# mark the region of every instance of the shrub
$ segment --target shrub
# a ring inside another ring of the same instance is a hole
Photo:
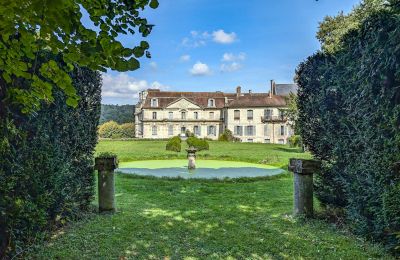
[[[194,133],[192,133],[188,128],[185,132],[186,137],[194,137]]]
[[[189,137],[186,141],[189,147],[192,146],[198,150],[199,151],[205,150],[209,150],[209,145],[206,139],[200,139],[196,137]]]
[[[290,147],[302,147],[302,145],[301,136],[299,135],[294,135],[290,137],[289,138],[289,143]]]
[[[219,136],[218,140],[220,141],[231,142],[238,142],[241,140],[238,138],[234,137],[233,133],[229,129],[225,129],[223,133]]]
[[[343,36],[340,50],[332,53],[320,52],[310,57],[297,68],[296,77],[299,86],[298,103],[299,116],[296,123],[304,143],[315,157],[323,161],[324,166],[320,174],[316,176],[316,194],[319,200],[327,206],[345,208],[346,220],[356,233],[380,241],[393,248],[399,243],[394,234],[400,231],[399,207],[400,203],[400,174],[392,165],[400,160],[400,41],[400,29],[399,10],[389,9],[373,13],[362,22],[359,29],[355,29]]]
[[[170,139],[169,140],[166,145],[166,150],[171,151],[180,152],[181,150],[181,140],[179,136],[175,136]]]
[[[135,136],[135,127],[134,123],[124,123],[119,126],[120,128],[120,134],[121,138],[134,138]]]
[[[66,96],[60,91],[54,90],[54,101],[49,104],[44,104],[35,116],[20,115],[8,110],[8,120],[0,122],[0,213],[0,228],[5,228],[8,247],[7,254],[12,256],[19,252],[35,239],[43,236],[43,231],[81,216],[82,212],[88,210],[94,194],[93,154],[97,141],[97,129],[100,112],[101,78],[99,73],[83,68],[77,68],[70,74],[78,94],[81,98],[77,108],[72,108],[66,105]]]
[[[114,121],[109,121],[99,126],[99,130],[98,130],[100,138],[121,138],[121,129],[119,124]]]

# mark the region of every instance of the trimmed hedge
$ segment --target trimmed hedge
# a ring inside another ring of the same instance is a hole
[[[399,241],[394,234],[400,232],[400,172],[395,163],[400,161],[400,9],[396,8],[388,8],[372,14],[364,21],[359,29],[351,31],[342,38],[342,50],[329,54],[320,52],[310,57],[298,67],[297,72],[299,117],[297,123],[303,141],[315,157],[323,161],[323,171],[316,176],[316,195],[324,206],[344,208],[348,223],[356,233],[383,242],[393,249]]]
[[[193,137],[189,137],[186,141],[189,147],[192,146],[198,150],[199,151],[205,150],[209,150],[209,146],[208,142],[204,139],[200,139],[196,137],[192,136]]]
[[[71,74],[73,82],[78,94],[81,98],[77,108],[68,107],[63,93],[57,90],[54,94],[54,102],[47,104],[43,104],[42,108],[36,115],[28,116],[18,114],[8,110],[6,123],[0,122],[1,137],[0,142],[0,211],[1,215],[0,224],[6,231],[6,240],[7,245],[6,254],[11,257],[27,248],[27,245],[33,243],[44,236],[42,232],[81,216],[83,211],[87,211],[93,198],[94,192],[93,155],[97,140],[97,130],[100,113],[101,87],[101,77],[99,73],[83,68],[76,68]]]
[[[170,151],[179,152],[181,151],[181,140],[179,136],[175,136],[170,139],[169,140],[166,145],[166,150]]]

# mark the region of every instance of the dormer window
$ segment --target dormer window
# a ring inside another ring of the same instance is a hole
[[[158,99],[156,98],[152,98],[151,101],[151,107],[158,107]]]
[[[208,107],[215,107],[215,100],[213,99],[208,99]]]

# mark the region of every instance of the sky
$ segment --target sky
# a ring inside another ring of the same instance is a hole
[[[271,79],[279,83],[293,83],[294,73],[297,65],[320,48],[320,44],[315,37],[319,23],[327,15],[336,15],[339,11],[349,12],[360,0],[217,0],[160,0],[159,8],[144,10],[143,15],[154,27],[151,35],[146,38],[150,45],[151,58],[140,58],[141,68],[134,71],[121,73],[116,71],[109,71],[103,74],[102,104],[136,104],[139,91],[149,88],[157,88],[170,91],[213,91],[234,92],[237,86],[242,86],[242,91],[265,92],[269,91]],[[134,47],[139,40],[137,35],[130,35],[119,38],[126,47]]]

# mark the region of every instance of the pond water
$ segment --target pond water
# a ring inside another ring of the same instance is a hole
[[[144,176],[167,177],[179,177],[187,179],[193,178],[206,179],[212,179],[216,178],[221,179],[228,178],[255,177],[270,176],[279,174],[285,172],[282,169],[268,165],[239,162],[229,161],[207,160],[196,160],[196,164],[197,168],[194,170],[188,170],[187,167],[188,160],[150,160],[148,161],[139,161],[120,163],[120,167],[116,171],[121,173],[141,175]]]

